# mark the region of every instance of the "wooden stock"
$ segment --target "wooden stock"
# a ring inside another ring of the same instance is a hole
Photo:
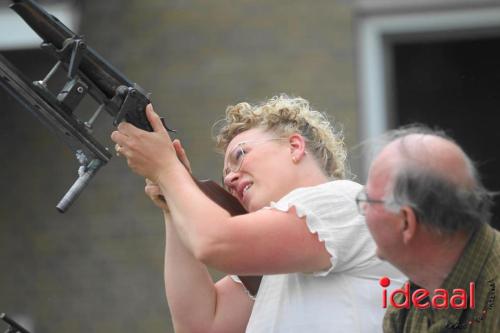
[[[216,183],[210,180],[203,180],[201,181],[194,179],[201,191],[210,198],[217,204],[227,211],[233,216],[239,215],[247,213],[245,209],[236,198]],[[261,282],[262,276],[238,276],[248,291],[252,296],[256,296]]]

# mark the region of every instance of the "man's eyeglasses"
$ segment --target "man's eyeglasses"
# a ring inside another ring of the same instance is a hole
[[[363,188],[357,195],[355,199],[358,211],[361,215],[365,215],[366,209],[368,206],[368,204],[384,204],[387,202],[383,200],[381,200],[373,199],[369,197],[367,193],[365,188]]]
[[[244,158],[247,153],[245,151],[244,146],[249,143],[253,143],[253,146],[265,143],[276,140],[287,140],[287,138],[272,138],[270,139],[258,140],[254,140],[244,141],[239,143],[229,152],[227,160],[227,165],[223,173],[223,178],[227,176],[231,172],[238,172],[242,166]]]

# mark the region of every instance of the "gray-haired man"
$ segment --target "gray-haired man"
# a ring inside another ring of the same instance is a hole
[[[499,272],[500,268],[500,233],[489,226],[491,203],[491,196],[480,183],[474,166],[470,159],[454,141],[440,132],[435,132],[423,127],[412,127],[393,131],[388,135],[389,141],[376,157],[371,166],[366,187],[358,196],[357,203],[366,218],[369,229],[377,244],[377,255],[390,262],[409,277],[409,282],[397,293],[385,296],[388,308],[384,320],[384,332],[500,332]],[[384,287],[391,282],[387,279],[380,284]]]

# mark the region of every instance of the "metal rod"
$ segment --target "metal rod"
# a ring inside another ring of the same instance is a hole
[[[38,81],[44,86],[46,86],[47,83],[50,79],[55,73],[60,66],[62,62],[60,61],[58,61],[49,72],[42,81]]]
[[[100,105],[96,111],[92,116],[85,124],[89,129],[92,129],[93,125],[93,124],[102,111],[105,107],[105,105],[104,103]]]

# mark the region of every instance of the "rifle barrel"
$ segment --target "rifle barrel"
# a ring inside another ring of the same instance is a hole
[[[68,38],[76,37],[78,36],[54,16],[47,12],[35,2],[31,0],[14,0],[10,6],[39,36],[44,42],[54,45],[57,49],[61,49]],[[135,85],[90,47],[88,45],[80,65],[80,70],[102,90],[106,94],[109,99],[115,95],[117,86],[124,85],[130,87]]]

